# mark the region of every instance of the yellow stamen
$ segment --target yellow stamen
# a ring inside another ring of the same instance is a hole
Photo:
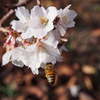
[[[29,18],[26,18],[26,22],[24,23],[25,27],[26,25],[25,30],[28,28],[29,20],[30,22]]]
[[[67,20],[67,16],[63,16],[62,19],[62,21],[65,25],[67,22],[71,22]]]
[[[46,25],[48,21],[49,20],[44,17],[40,17],[40,20],[43,25]]]

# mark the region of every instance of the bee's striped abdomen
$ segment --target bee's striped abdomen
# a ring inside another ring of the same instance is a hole
[[[55,81],[55,75],[54,66],[50,63],[49,65],[48,63],[45,69],[45,75],[48,81],[51,85],[53,85]]]
[[[48,81],[51,85],[53,85],[55,81],[55,73],[51,74],[46,75],[46,77]]]

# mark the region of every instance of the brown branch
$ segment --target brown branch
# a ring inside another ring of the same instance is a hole
[[[1,27],[0,26],[0,31],[6,33],[10,32],[8,29]]]
[[[16,4],[6,4],[0,3],[0,5],[11,9],[14,9],[20,6],[23,6],[29,3],[31,0],[18,0],[20,1]]]
[[[0,27],[9,17],[10,19],[10,16],[14,14],[14,10],[11,9],[7,14],[2,17],[2,19],[0,19]]]
[[[31,0],[18,0],[20,1],[16,4],[10,4],[12,5],[8,4],[2,4],[0,3],[2,5],[9,8],[13,8],[9,10],[9,12],[0,19],[0,27],[5,21],[9,20],[7,19],[9,18],[14,14],[14,10],[13,9],[17,8],[15,7],[23,6],[29,3]]]

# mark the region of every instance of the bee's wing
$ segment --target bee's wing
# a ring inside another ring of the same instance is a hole
[[[41,68],[39,68],[39,76],[44,76],[45,74],[45,69]]]

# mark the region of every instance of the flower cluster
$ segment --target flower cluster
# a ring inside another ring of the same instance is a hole
[[[54,65],[58,60],[58,62],[62,61],[62,58],[61,53],[58,48],[58,45],[60,41],[61,37],[65,35],[67,28],[74,27],[75,23],[73,20],[77,15],[75,11],[74,10],[70,10],[69,7],[72,5],[68,5],[66,8],[57,10],[57,8],[52,6],[45,9],[44,7],[36,5],[32,8],[30,14],[29,11],[24,7],[19,7],[15,10],[15,14],[18,18],[20,20],[14,20],[9,24],[11,24],[11,28],[9,33],[7,35],[7,39],[5,44],[4,42],[4,47],[6,48],[6,52],[3,56],[2,61],[2,65],[4,65],[11,61],[14,65],[21,67],[25,66],[23,65],[29,66],[29,67],[32,71],[35,74],[39,74],[38,70],[41,66],[41,68],[45,68],[46,64],[49,62],[53,64]]]

